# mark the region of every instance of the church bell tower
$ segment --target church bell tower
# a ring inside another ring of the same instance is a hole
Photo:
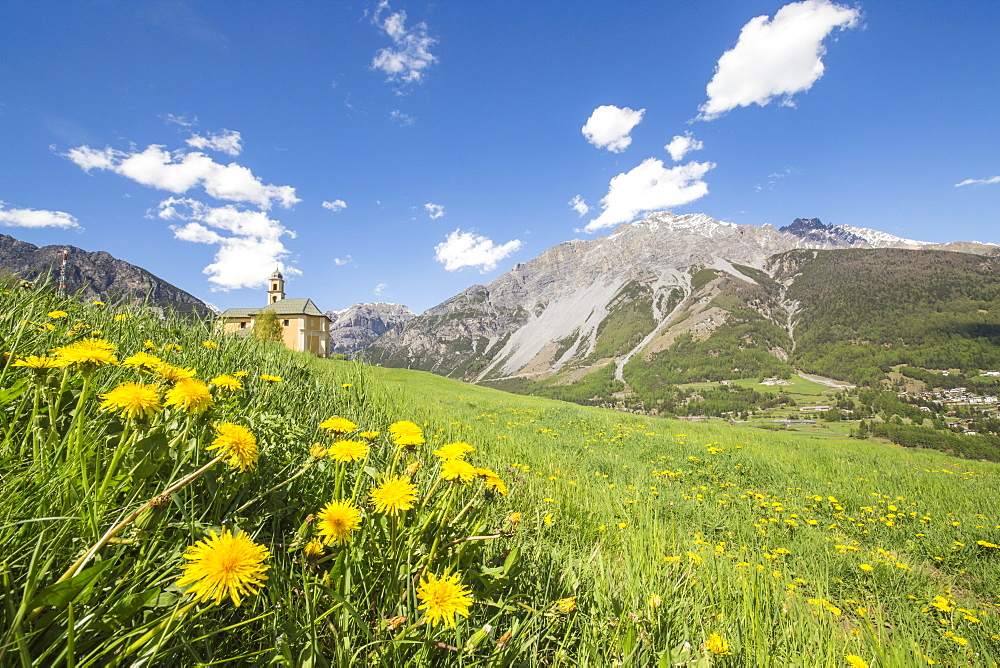
[[[269,305],[281,300],[285,299],[284,284],[283,276],[277,267],[269,279],[268,302]]]

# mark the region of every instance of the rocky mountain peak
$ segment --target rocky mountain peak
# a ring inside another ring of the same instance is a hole
[[[623,365],[638,352],[669,345],[668,330],[673,317],[684,317],[680,310],[699,300],[712,300],[701,292],[726,274],[751,285],[770,280],[768,258],[796,249],[909,248],[987,252],[970,244],[922,244],[870,229],[826,224],[817,218],[800,218],[779,230],[771,225],[741,225],[720,221],[704,214],[677,214],[663,211],[620,227],[605,237],[560,243],[484,285],[475,285],[385,333],[367,349],[371,361],[389,366],[411,367],[475,381],[517,378],[544,378],[571,368],[617,362],[619,376]],[[714,312],[703,314],[707,322],[719,322],[722,317]],[[616,336],[631,327],[642,334]]]
[[[698,234],[711,237],[719,230],[737,228],[735,224],[717,220],[705,214],[686,214],[680,215],[664,211],[653,213],[641,220],[618,228],[609,238],[615,237],[621,234],[634,233],[642,234],[650,232],[662,234],[685,232]]]
[[[109,302],[120,301],[139,303],[207,316],[211,314],[210,308],[201,300],[161,279],[142,268],[116,258],[104,251],[91,252],[72,246],[53,245],[40,247],[0,233],[0,268],[27,280],[34,280],[47,277],[53,281],[57,280],[64,250],[69,252],[66,267],[66,285],[68,294],[79,293],[82,299],[89,301],[97,300]]]
[[[779,228],[779,231],[794,235],[808,242],[827,243],[841,243],[852,246],[869,246],[870,244],[867,239],[848,230],[841,226],[830,224],[825,224],[818,218],[796,218],[792,224]]]
[[[406,306],[382,302],[357,304],[337,311],[327,311],[326,314],[330,320],[330,351],[350,356],[365,348],[381,335],[391,328],[414,318],[416,314]]]

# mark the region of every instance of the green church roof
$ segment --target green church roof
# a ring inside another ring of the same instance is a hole
[[[242,318],[251,317],[266,309],[272,310],[279,315],[298,315],[325,316],[308,297],[298,299],[284,299],[263,307],[255,308],[230,308],[219,315],[223,318]]]

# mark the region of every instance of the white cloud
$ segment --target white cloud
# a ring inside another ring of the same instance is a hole
[[[423,205],[425,209],[428,213],[429,218],[434,219],[442,218],[445,214],[445,209],[443,205],[436,204],[432,203],[427,203]]]
[[[115,153],[113,149],[107,148],[103,150],[93,149],[88,146],[81,146],[67,152],[66,156],[78,166],[88,172],[92,169],[96,169],[109,170],[114,168],[114,162],[113,160]]]
[[[793,106],[792,95],[809,89],[825,73],[822,58],[826,52],[823,41],[834,28],[846,29],[856,26],[861,16],[859,10],[835,4],[826,0],[804,0],[786,5],[777,12],[772,20],[766,15],[753,18],[743,27],[736,45],[720,57],[713,78],[706,88],[708,99],[700,108],[699,120],[712,120],[737,107],[745,107],[754,103],[764,107],[779,96],[783,105]]]
[[[351,255],[347,255],[343,258],[334,258],[333,261],[336,266],[346,266],[351,265],[356,263]]]
[[[782,170],[771,174],[769,174],[766,186],[761,184],[755,184],[755,191],[760,192],[766,189],[769,190],[773,190],[779,181],[787,176],[802,173],[797,167],[786,167]]]
[[[405,26],[406,16],[405,11],[392,12],[382,20],[383,11],[389,11],[389,5],[386,0],[382,0],[378,6],[373,19],[374,23],[391,38],[394,46],[383,48],[377,52],[372,62],[372,67],[381,70],[387,74],[388,80],[406,83],[421,83],[425,69],[435,63],[438,59],[428,50],[438,41],[428,35],[427,25],[422,22],[416,24],[408,31]]]
[[[243,288],[256,288],[266,284],[266,278],[275,266],[281,266],[282,271],[288,276],[302,274],[298,269],[284,265],[283,260],[289,255],[280,238],[285,235],[295,238],[294,232],[286,228],[278,221],[269,218],[267,212],[242,209],[234,205],[211,207],[193,199],[172,197],[159,202],[157,216],[162,219],[179,223],[170,226],[176,238],[185,241],[218,246],[213,263],[204,268],[203,273],[207,274],[213,291]]]
[[[240,154],[243,148],[241,134],[236,131],[223,130],[218,133],[209,133],[207,138],[195,133],[185,141],[192,148],[213,150],[225,153],[232,156],[236,156]]]
[[[575,195],[568,203],[569,206],[581,216],[586,215],[590,211],[590,207],[586,204],[584,200],[580,195]]]
[[[197,116],[190,118],[183,115],[176,115],[168,113],[161,116],[166,123],[170,123],[178,125],[182,127],[191,127],[195,126],[199,123]]]
[[[686,132],[684,136],[678,135],[673,137],[670,143],[664,147],[675,162],[679,162],[689,151],[700,150],[704,147],[703,142],[694,138],[691,132]]]
[[[621,108],[611,105],[604,105],[595,109],[581,130],[588,142],[600,148],[606,148],[612,152],[620,153],[628,147],[632,140],[629,134],[633,128],[641,122],[645,109],[633,110],[627,107]]]
[[[467,267],[480,267],[481,274],[494,269],[498,262],[507,257],[521,247],[522,242],[516,239],[499,246],[495,245],[493,241],[486,237],[478,235],[470,231],[465,232],[457,229],[448,235],[445,241],[435,246],[435,260],[444,264],[444,268],[448,271],[454,271]]]
[[[968,179],[956,184],[955,183],[955,187],[960,187],[968,185],[980,185],[993,184],[1000,183],[1000,176],[995,176],[990,178],[982,179]]]
[[[709,189],[701,177],[716,164],[709,162],[692,162],[667,169],[661,160],[649,158],[627,173],[621,173],[610,181],[608,194],[601,200],[603,212],[596,218],[588,223],[584,231],[591,232],[635,219],[638,213],[666,209],[689,203],[707,194]]]
[[[383,282],[376,285],[372,293],[376,296],[382,296],[385,294],[387,287],[388,287],[386,283]]]
[[[127,152],[109,148],[99,149],[83,146],[72,149],[64,155],[87,172],[93,169],[109,170],[147,186],[179,194],[198,186],[204,187],[205,192],[216,199],[250,203],[267,210],[275,203],[287,208],[300,201],[296,196],[294,187],[266,185],[247,168],[235,163],[224,165],[216,162],[201,152],[168,151],[161,145],[151,145],[144,150]]]
[[[346,208],[347,206],[345,201],[341,199],[337,199],[332,201],[322,201],[322,207],[334,212],[338,212]]]
[[[402,126],[406,127],[414,125],[415,119],[407,114],[399,110],[392,110],[390,113],[390,119]]]
[[[0,226],[33,228],[52,227],[67,229],[82,229],[75,217],[65,212],[57,211],[26,209],[6,209],[7,203],[0,201]]]

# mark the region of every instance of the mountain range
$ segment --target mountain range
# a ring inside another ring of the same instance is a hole
[[[205,302],[156,276],[140,267],[116,258],[104,251],[89,252],[73,246],[48,246],[40,247],[0,233],[0,270],[29,281],[46,280],[57,283],[62,260],[62,253],[66,251],[65,282],[67,294],[79,294],[82,299],[90,301],[141,303],[205,317],[212,315],[212,310]]]
[[[388,329],[416,317],[415,313],[405,306],[382,302],[357,304],[338,311],[327,311],[326,314],[330,320],[330,352],[334,354],[352,355],[366,348]]]
[[[484,285],[476,285],[381,335],[364,351],[371,363],[418,369],[523,392],[562,386],[627,388],[640,391],[663,383],[786,374],[799,367],[847,380],[868,380],[891,361],[879,352],[877,346],[915,349],[936,338],[925,329],[933,321],[941,336],[963,338],[985,362],[997,356],[1000,328],[1000,262],[993,258],[998,247],[972,242],[930,243],[906,239],[872,229],[822,223],[819,219],[797,219],[786,227],[740,225],[719,221],[705,215],[658,212],[597,239],[569,241],[555,246]],[[927,333],[918,346],[906,332],[894,331],[910,320],[907,309],[922,316],[927,308],[952,318],[926,318],[910,325],[910,331]],[[875,337],[861,317],[882,328]],[[820,326],[836,333],[835,341],[821,335]],[[853,352],[831,349],[847,343]],[[941,358],[935,364],[958,362]]]

